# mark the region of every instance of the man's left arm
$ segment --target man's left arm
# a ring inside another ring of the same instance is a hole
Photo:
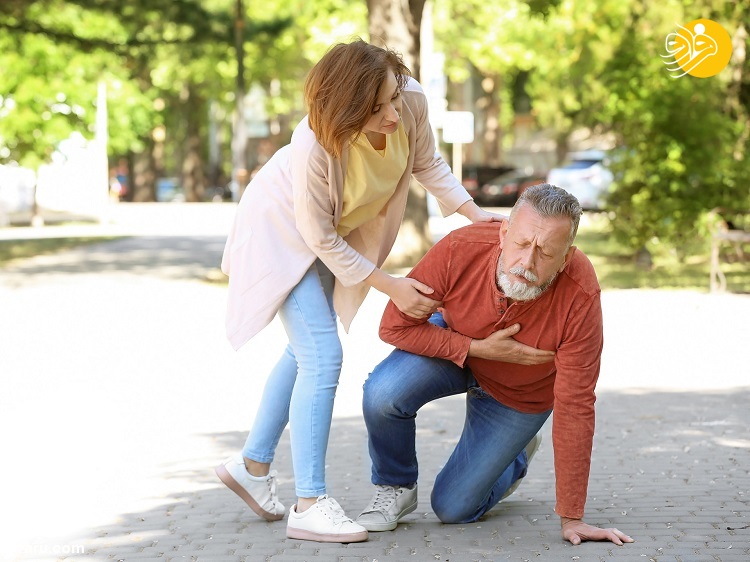
[[[634,542],[632,538],[613,528],[604,529],[585,523],[583,517],[587,491],[595,423],[595,386],[599,375],[603,338],[600,294],[597,292],[570,315],[565,330],[564,340],[556,354],[556,367],[555,396],[553,420],[553,440],[556,481],[557,503],[555,510],[561,519],[561,533],[564,539],[576,545],[587,540],[608,540],[618,545],[628,542]]]

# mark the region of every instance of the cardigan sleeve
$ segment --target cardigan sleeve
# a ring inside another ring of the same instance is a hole
[[[443,215],[447,216],[453,213],[462,205],[473,199],[453,174],[451,169],[437,150],[435,140],[429,120],[427,100],[421,85],[416,80],[410,79],[404,91],[405,98],[416,122],[415,155],[412,173],[415,179],[428,191],[436,197]]]
[[[305,118],[296,129],[291,142],[290,166],[296,226],[306,244],[344,286],[353,286],[363,281],[374,271],[375,265],[350,246],[337,232],[334,223],[335,219],[336,199],[342,191],[343,179],[340,166],[317,142]]]

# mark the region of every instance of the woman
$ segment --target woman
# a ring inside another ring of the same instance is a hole
[[[379,269],[392,247],[404,212],[411,175],[436,196],[445,215],[458,212],[475,222],[503,219],[478,208],[438,154],[428,120],[426,97],[397,54],[359,40],[334,46],[312,69],[305,84],[305,98],[309,113],[296,128],[289,145],[280,149],[252,180],[243,195],[224,253],[222,268],[229,276],[227,331],[231,344],[238,349],[279,314],[290,343],[269,376],[255,421],[242,452],[216,468],[219,478],[266,520],[282,519],[285,509],[278,499],[274,472],[269,468],[285,425],[290,424],[292,456],[298,501],[289,511],[287,537],[329,542],[354,542],[367,540],[367,531],[347,517],[334,499],[326,495],[324,465],[335,393],[342,362],[342,350],[337,331],[336,314],[346,330],[371,286],[389,296],[401,311],[417,318],[429,315],[441,304],[428,296],[433,290],[413,279],[392,277]]]

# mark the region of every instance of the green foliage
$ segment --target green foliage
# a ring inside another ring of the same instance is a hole
[[[16,161],[32,168],[48,160],[58,144],[75,131],[91,139],[96,109],[97,82],[106,82],[109,120],[109,152],[112,157],[149,149],[154,128],[164,125],[167,131],[166,165],[179,170],[178,158],[188,122],[196,122],[203,139],[207,137],[208,99],[220,104],[224,139],[229,139],[237,70],[235,55],[235,0],[15,0],[4,0],[0,5],[0,131],[0,162]],[[367,8],[361,0],[268,0],[245,2],[244,24],[246,84],[256,83],[275,94],[269,97],[269,110],[277,115],[301,111],[301,84],[310,66],[332,42],[367,33]]]
[[[89,55],[85,55],[67,45],[56,45],[46,37],[33,35],[16,38],[0,35],[0,68],[5,69],[0,75],[0,162],[14,160],[34,168],[48,159],[58,143],[66,138],[75,130],[91,136],[95,115],[95,104],[100,68],[110,66],[114,59],[105,55],[98,57],[95,65],[89,63]]]
[[[706,213],[715,207],[750,208],[750,192],[745,179],[750,176],[747,157],[750,104],[750,64],[741,58],[716,77],[700,79],[687,76],[676,80],[668,74],[662,60],[665,38],[680,23],[707,16],[721,22],[732,35],[749,19],[750,1],[728,3],[715,0],[646,2],[642,0],[561,1],[499,0],[495,2],[444,0],[436,5],[436,34],[449,55],[448,73],[455,80],[467,80],[467,60],[485,76],[496,76],[501,81],[502,123],[506,131],[512,130],[515,76],[529,75],[523,89],[531,97],[533,117],[558,141],[558,153],[565,153],[570,136],[581,132],[615,140],[618,147],[611,164],[617,178],[609,198],[609,210],[614,214],[613,233],[631,252],[646,247],[660,260],[675,255],[682,259],[693,251],[705,251]]]
[[[664,10],[654,9],[631,22],[602,76],[609,85],[608,101],[598,115],[617,136],[623,150],[612,166],[616,176],[616,185],[609,199],[610,207],[615,212],[614,232],[620,241],[635,250],[644,246],[657,253],[664,248],[672,249],[682,257],[706,248],[704,242],[709,232],[705,224],[705,213],[716,207],[748,208],[750,190],[742,180],[750,171],[747,160],[736,153],[746,153],[745,124],[727,109],[729,82],[728,71],[709,79],[700,79],[689,76],[676,79],[666,73],[659,56],[660,43],[674,25],[674,14]]]
[[[575,243],[589,258],[594,266],[601,286],[603,290],[622,289],[683,289],[708,291],[710,264],[707,248],[697,255],[685,258],[661,246],[658,258],[652,268],[644,268],[633,259],[631,247],[622,244],[612,236],[613,224],[603,216],[591,216],[583,218]],[[750,293],[750,271],[747,254],[742,258],[738,258],[732,247],[724,247],[721,268],[727,279],[727,291],[743,293]]]
[[[447,73],[452,81],[468,80],[470,66],[491,82],[506,140],[514,124],[514,99],[528,94],[537,124],[551,133],[563,154],[572,135],[585,131],[615,140],[619,147],[611,164],[617,178],[609,198],[613,236],[631,252],[646,246],[657,259],[684,259],[693,251],[705,251],[705,236],[709,230],[706,212],[715,207],[750,209],[748,150],[750,123],[750,76],[748,61],[736,56],[728,69],[712,79],[671,78],[662,63],[664,40],[675,24],[706,16],[721,22],[732,35],[750,19],[750,0],[664,0],[655,4],[642,0],[435,0],[433,11],[437,45],[446,52]],[[153,129],[164,126],[167,134],[163,166],[171,173],[179,170],[186,137],[201,138],[207,151],[209,101],[218,108],[220,136],[228,144],[237,70],[234,50],[235,0],[2,0],[0,12],[0,162],[17,161],[32,168],[48,160],[58,144],[75,131],[92,138],[98,81],[107,84],[110,156],[151,151]],[[268,92],[268,113],[284,117],[276,142],[284,142],[303,110],[301,88],[308,69],[332,43],[367,34],[367,2],[360,0],[247,0],[244,22],[246,85],[258,84]]]

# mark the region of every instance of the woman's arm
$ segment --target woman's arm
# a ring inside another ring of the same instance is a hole
[[[416,180],[435,196],[444,216],[457,212],[473,222],[488,222],[505,220],[505,216],[488,212],[478,207],[437,150],[435,140],[429,120],[427,101],[420,84],[411,78],[405,91],[404,101],[415,121],[414,140],[414,163],[412,172]]]

